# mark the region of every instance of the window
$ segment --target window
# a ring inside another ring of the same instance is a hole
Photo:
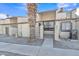
[[[46,31],[50,31],[54,30],[54,22],[44,22],[44,30]]]
[[[71,22],[62,22],[61,25],[61,31],[70,31],[71,30],[71,26],[72,26]]]

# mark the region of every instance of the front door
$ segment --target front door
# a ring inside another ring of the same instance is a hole
[[[9,28],[7,26],[5,29],[5,33],[8,37],[9,33]]]

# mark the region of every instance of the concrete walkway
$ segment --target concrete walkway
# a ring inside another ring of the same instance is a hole
[[[0,42],[0,51],[5,51],[9,52],[16,53],[24,55],[37,56],[79,56],[79,50],[75,50],[65,49],[54,48],[50,47],[38,46],[24,45],[16,44],[6,43]]]
[[[45,38],[45,39],[42,45],[23,45],[23,44],[16,44],[16,43],[11,43],[12,42],[10,37],[3,38],[4,36],[3,37],[0,37],[1,40],[4,39],[4,41],[0,41],[0,51],[4,51],[4,52],[11,52],[11,53],[20,54],[20,55],[26,55],[26,56],[29,55],[29,56],[79,56],[79,50],[72,50],[72,49],[60,49],[60,48],[53,48],[53,39],[52,38],[49,39],[49,38]],[[8,38],[9,38],[10,41],[11,41],[10,43],[9,42],[4,42],[8,40]],[[7,39],[7,40],[6,40]]]
[[[46,48],[50,47],[48,48],[53,48],[53,38],[48,39],[50,38],[45,38],[44,43],[43,41],[42,47],[48,47]]]

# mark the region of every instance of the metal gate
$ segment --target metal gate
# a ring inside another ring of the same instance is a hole
[[[43,22],[44,28],[43,26],[44,31],[43,35],[44,33],[44,38],[54,38],[54,34],[55,26],[55,22],[53,21],[45,21]]]

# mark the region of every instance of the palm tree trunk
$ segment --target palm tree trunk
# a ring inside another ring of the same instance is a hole
[[[29,3],[27,4],[28,10],[28,16],[30,29],[30,40],[32,40],[32,41],[36,39],[35,34],[35,30],[36,18],[36,4],[34,3]]]

